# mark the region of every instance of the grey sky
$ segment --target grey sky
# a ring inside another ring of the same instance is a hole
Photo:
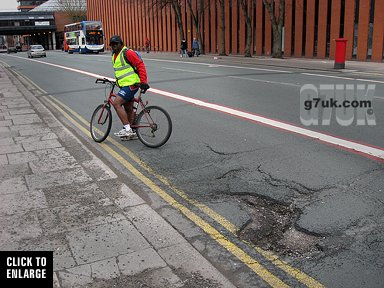
[[[18,4],[17,0],[0,0],[0,11],[8,10],[12,10],[17,11],[17,8]]]

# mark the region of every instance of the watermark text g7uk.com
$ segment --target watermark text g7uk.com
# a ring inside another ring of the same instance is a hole
[[[373,100],[375,92],[375,84],[359,84],[355,85],[351,84],[322,84],[317,87],[312,84],[305,84],[300,90],[300,119],[302,124],[307,126],[314,125],[330,125],[332,119],[342,126],[349,126],[353,124],[360,126],[365,125],[371,126],[376,125],[375,115],[373,109]]]

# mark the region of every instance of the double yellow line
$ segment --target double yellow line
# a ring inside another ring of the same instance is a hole
[[[211,225],[195,213],[180,203],[137,169],[121,155],[104,142],[98,145],[119,162],[153,191],[156,193],[170,205],[174,207],[204,231],[214,240],[242,262],[258,275],[262,279],[272,287],[290,287],[285,283],[273,274],[265,267],[226,237]],[[112,138],[109,138],[105,141],[111,143],[145,170],[151,174],[187,202],[196,207],[218,223],[234,235],[236,235],[237,230],[236,226],[231,223],[226,219],[205,205],[188,197],[188,195],[173,185],[163,176],[158,174],[151,168],[127,148]],[[274,265],[292,277],[308,287],[323,287],[323,285],[308,275],[284,262],[272,253],[264,250],[247,242],[242,241],[250,246],[260,255],[269,261]],[[76,112],[51,95],[40,97],[60,112],[66,119],[87,136],[91,137],[88,129],[83,126],[89,127],[89,122]],[[22,77],[27,80],[45,94],[47,93],[23,75]],[[71,115],[75,116],[82,124],[75,120]]]

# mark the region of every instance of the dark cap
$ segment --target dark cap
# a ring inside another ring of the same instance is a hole
[[[113,43],[118,43],[123,44],[123,41],[119,35],[115,35],[111,37],[110,40],[110,45]]]

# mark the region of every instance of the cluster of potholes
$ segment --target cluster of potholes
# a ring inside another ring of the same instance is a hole
[[[244,203],[244,207],[250,217],[249,221],[238,230],[238,237],[242,240],[249,242],[265,250],[273,251],[277,254],[286,256],[311,258],[320,256],[323,250],[320,244],[323,237],[316,235],[312,235],[304,231],[300,231],[295,225],[296,220],[300,214],[299,210],[294,208],[293,205],[281,204],[269,199],[253,196],[241,196],[240,200]]]

